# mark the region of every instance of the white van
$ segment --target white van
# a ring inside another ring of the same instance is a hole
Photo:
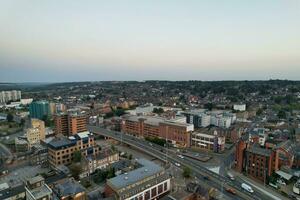
[[[232,173],[228,172],[227,174],[228,176],[231,180],[235,180],[235,179]]]
[[[254,191],[251,186],[248,185],[244,183],[241,184],[242,189],[243,189],[251,193],[255,192]]]

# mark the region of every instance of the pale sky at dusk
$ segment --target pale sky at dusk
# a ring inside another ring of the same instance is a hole
[[[188,0],[87,0],[83,1],[69,0],[0,0],[0,82],[39,82],[105,80],[147,80],[151,79],[160,80],[196,80],[252,80],[276,78],[300,80],[300,0]]]

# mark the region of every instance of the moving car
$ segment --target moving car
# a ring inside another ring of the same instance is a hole
[[[246,183],[242,183],[241,185],[242,189],[243,189],[251,193],[254,193],[254,191],[251,186],[247,185]]]
[[[232,173],[228,172],[227,174],[228,176],[231,180],[235,180],[235,179]]]
[[[178,163],[176,163],[174,164],[178,167],[182,166]]]
[[[236,195],[236,191],[232,188],[226,188],[226,191],[232,194]]]

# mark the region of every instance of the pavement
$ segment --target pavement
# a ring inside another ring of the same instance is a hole
[[[2,157],[12,158],[13,156],[11,152],[5,145],[0,142],[0,155],[1,157],[4,156]]]
[[[236,179],[239,179],[248,184],[257,190],[258,190],[268,196],[270,200],[286,200],[290,199],[284,196],[279,193],[278,193],[272,189],[267,187],[259,182],[255,181],[250,178],[245,176],[242,174],[236,172],[232,170],[230,172],[234,175]]]

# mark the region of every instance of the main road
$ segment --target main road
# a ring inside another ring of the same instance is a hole
[[[175,151],[170,150],[166,148],[153,144],[141,139],[119,132],[109,130],[95,126],[88,126],[89,131],[94,134],[114,139],[132,146],[152,156],[162,160],[166,162],[177,163],[181,164],[183,166],[187,166],[192,169],[193,172],[198,179],[219,190],[223,191],[225,186],[226,187],[234,188],[238,194],[234,195],[226,192],[224,195],[226,199],[236,199],[259,200],[267,200],[272,198],[256,190],[253,194],[251,194],[241,188],[241,183],[237,181],[231,181],[228,177],[222,176],[213,172],[202,166],[201,167],[201,162],[187,157],[179,158]]]

